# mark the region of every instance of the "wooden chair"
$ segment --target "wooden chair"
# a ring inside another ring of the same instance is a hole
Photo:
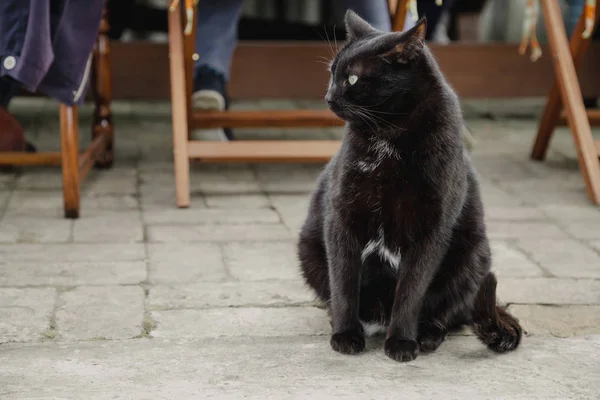
[[[20,153],[14,152],[0,152],[0,164],[9,165],[62,165],[64,212],[65,217],[74,219],[79,217],[80,209],[80,184],[93,165],[99,168],[108,168],[112,166],[113,160],[113,142],[114,136],[110,106],[111,96],[110,53],[109,48],[107,11],[105,6],[93,57],[91,85],[95,100],[95,110],[92,131],[92,144],[84,151],[79,154],[79,143],[78,108],[60,104],[59,108],[61,147],[61,152]]]
[[[229,142],[197,141],[189,139],[190,129],[226,127],[235,128],[264,127],[321,127],[342,126],[343,122],[330,112],[325,110],[246,111],[202,112],[192,111],[191,102],[193,79],[193,59],[195,44],[196,12],[192,20],[186,22],[188,31],[184,33],[183,17],[185,8],[194,7],[198,1],[186,0],[187,7],[183,6],[184,0],[172,0],[169,10],[169,45],[174,157],[176,188],[176,203],[178,207],[190,207],[189,164],[191,159],[206,162],[259,162],[263,163],[272,162],[325,162],[331,158],[339,148],[341,142],[334,140],[323,140],[311,141],[305,140],[233,141]],[[405,19],[407,0],[388,0],[392,17],[392,25],[395,30],[401,30]]]
[[[556,78],[555,83],[549,95],[532,151],[531,157],[536,160],[544,160],[553,131],[558,124],[569,124],[576,145],[580,168],[584,177],[589,198],[595,204],[600,204],[600,141],[594,141],[589,124],[600,125],[600,110],[594,110],[586,111],[583,102],[582,95],[577,74],[577,70],[580,66],[591,41],[591,36],[587,39],[581,38],[585,27],[585,10],[582,14],[572,35],[569,47],[559,4],[554,0],[541,0],[543,9]],[[595,21],[597,25],[600,7],[596,7]],[[561,109],[564,104],[565,112],[561,114]]]

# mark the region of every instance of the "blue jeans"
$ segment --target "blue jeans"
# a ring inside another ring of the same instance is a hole
[[[237,25],[240,17],[243,0],[201,0],[198,5],[198,21],[195,52],[199,55],[196,66],[207,66],[221,73],[228,80],[233,53],[237,42]],[[345,6],[351,9],[378,29],[385,31],[391,30],[391,24],[387,0],[343,0]]]
[[[566,27],[567,33],[570,37],[583,11],[585,4],[585,0],[567,0],[568,8],[567,12],[564,18]]]
[[[9,103],[11,99],[18,90],[19,86],[17,82],[8,77],[0,77],[0,107],[7,108]]]

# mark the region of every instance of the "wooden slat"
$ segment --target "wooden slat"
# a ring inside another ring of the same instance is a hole
[[[549,48],[543,46],[543,56],[533,64],[527,56],[520,56],[516,44],[455,43],[447,46],[431,46],[432,51],[452,85],[462,98],[546,97],[552,86],[554,78]],[[237,48],[233,60],[231,81],[228,90],[233,99],[277,98],[294,99],[322,98],[326,91],[328,75],[320,57],[331,57],[330,50],[326,43],[315,42],[241,42]],[[131,43],[111,42],[111,57],[113,77],[113,99],[170,99],[168,45],[136,41]],[[585,97],[600,97],[600,81],[597,77],[597,67],[600,63],[600,43],[591,43],[590,48],[583,60],[579,75]]]
[[[600,140],[599,140],[595,142],[595,146],[599,157],[600,159]]]
[[[171,94],[173,137],[174,167],[175,171],[176,201],[178,207],[184,208],[189,206],[190,200],[189,156],[187,152],[188,126],[189,113],[188,106],[189,97],[186,88],[184,49],[184,40],[182,35],[181,2],[179,3],[174,11],[169,11],[169,69],[164,70],[171,72],[168,75],[171,81]]]
[[[328,161],[340,147],[339,141],[268,141],[242,141],[222,142],[192,141],[188,142],[188,152],[191,158],[206,162],[264,162],[282,163],[286,162],[297,163],[319,163]]]
[[[228,127],[232,128],[255,127],[261,127],[265,128],[274,127],[312,127],[341,126],[345,123],[332,113],[326,110],[278,110],[276,111],[237,111],[215,112],[197,112],[193,113],[191,123],[194,128],[205,128]]]
[[[75,106],[68,106],[61,103],[59,107],[59,112],[61,139],[61,152],[63,192],[64,214],[66,218],[76,219],[79,218],[80,202],[80,185],[78,159],[79,128],[78,125],[78,108]]]
[[[20,152],[0,152],[0,165],[29,166],[33,166],[48,165],[57,166],[61,165],[61,152],[26,153]]]
[[[105,134],[101,134],[95,137],[90,145],[84,152],[79,155],[78,165],[79,169],[79,179],[83,180],[93,165],[98,158],[102,158],[103,152],[105,151],[107,142],[109,139],[107,131]]]
[[[589,109],[588,111],[587,109],[587,114],[590,125],[595,126],[600,126],[600,110],[598,109]],[[568,124],[566,112],[562,111],[559,118],[558,125],[560,125],[564,126]]]

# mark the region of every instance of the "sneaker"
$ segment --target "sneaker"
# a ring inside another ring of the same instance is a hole
[[[223,75],[210,67],[203,66],[195,69],[194,84],[192,98],[192,108],[198,110],[206,110],[223,111],[229,109],[229,102],[226,93],[226,82]],[[193,140],[233,140],[233,131],[229,128],[218,128],[212,129],[193,130],[192,135]]]

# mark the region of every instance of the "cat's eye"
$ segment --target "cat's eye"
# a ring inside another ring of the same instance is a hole
[[[350,85],[354,85],[357,81],[358,79],[357,75],[351,74],[353,75],[349,75],[347,80]]]

